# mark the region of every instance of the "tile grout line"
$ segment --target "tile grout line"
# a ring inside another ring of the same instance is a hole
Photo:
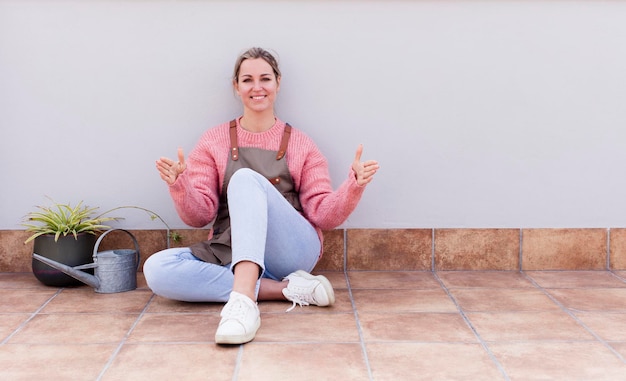
[[[238,379],[242,361],[243,357],[244,344],[240,344],[238,350],[237,356],[235,362],[235,367],[233,371],[233,374],[232,381],[236,381]]]
[[[518,262],[519,260],[518,267],[518,271],[523,271],[523,230],[521,227],[519,230],[519,247]]]
[[[544,288],[537,283],[532,277],[528,275],[524,272],[522,272],[523,276],[527,279],[538,289],[558,306],[558,307],[572,318],[598,341],[604,346],[608,349],[620,360],[624,363],[626,363],[626,359],[603,339],[586,325],[580,319],[561,303],[550,293]]]
[[[431,272],[435,272],[435,228],[432,228],[431,237]]]
[[[4,345],[13,337],[18,333],[33,319],[40,313],[42,309],[46,307],[51,301],[59,295],[64,288],[60,288],[49,298],[35,311],[24,321],[10,334],[0,343],[0,345]]]
[[[611,268],[610,257],[610,242],[611,244],[610,237],[611,229],[607,227],[606,251],[606,268],[609,272]]]
[[[345,274],[347,271],[347,250],[348,246],[347,239],[347,229],[343,229],[343,270]]]
[[[117,356],[126,342],[130,335],[138,324],[153,300],[155,296],[154,292],[142,310],[139,314],[134,322],[120,342],[118,346],[110,357],[106,364],[103,367],[100,373],[96,379],[96,381],[101,380],[102,378],[110,367]]]
[[[371,367],[365,343],[358,313],[354,299],[350,282],[348,274],[347,263],[348,241],[347,233],[347,229],[344,229],[343,234],[344,239],[343,244],[343,249],[344,253],[343,258],[343,265],[344,275],[351,304],[353,309],[353,313],[355,318],[355,322],[357,326],[357,330],[360,344],[368,375],[370,381],[374,381],[372,373]]]
[[[345,270],[344,275],[346,280],[348,292],[353,310],[355,321],[357,326],[357,330],[359,337],[359,341],[367,370],[368,376],[370,381],[374,380],[372,373],[371,366],[367,352],[365,342],[361,325],[353,295],[352,290],[349,279],[348,272]]]
[[[435,279],[436,279],[445,292],[455,305],[458,311],[458,312],[474,334],[478,340],[480,344],[487,353],[489,357],[503,376],[505,380],[510,381],[510,379],[502,365],[495,356],[491,350],[488,346],[486,341],[484,341],[467,316],[457,301],[443,282],[439,277],[435,271],[434,273]]]
[[[613,271],[609,270],[609,273],[614,277],[623,282],[626,282],[626,278],[621,276],[622,275],[617,274]]]

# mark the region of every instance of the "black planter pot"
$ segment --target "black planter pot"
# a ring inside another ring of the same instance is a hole
[[[53,260],[73,267],[93,262],[93,251],[97,237],[92,234],[80,233],[75,240],[74,235],[60,236],[56,243],[53,235],[45,235],[35,238],[34,243],[34,253]],[[33,273],[37,279],[45,285],[57,287],[64,287],[80,285],[83,284],[76,279],[38,260],[33,258],[32,263]]]

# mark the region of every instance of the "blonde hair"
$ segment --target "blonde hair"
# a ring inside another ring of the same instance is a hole
[[[258,47],[254,47],[249,49],[240,55],[236,61],[233,74],[233,80],[235,83],[238,82],[238,78],[242,62],[248,59],[256,59],[261,58],[270,65],[277,79],[281,76],[280,70],[276,58],[270,53],[266,50]]]

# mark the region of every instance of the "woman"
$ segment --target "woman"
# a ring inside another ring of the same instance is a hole
[[[178,149],[178,161],[162,157],[155,163],[162,179],[167,183],[178,213],[183,221],[192,227],[203,227],[213,221],[213,235],[209,240],[186,248],[168,249],[155,254],[146,261],[143,271],[148,284],[155,294],[177,300],[203,302],[227,302],[221,312],[221,320],[215,335],[217,344],[239,344],[252,341],[260,325],[260,315],[256,300],[285,300],[304,305],[328,306],[334,304],[334,291],[326,277],[309,275],[322,254],[322,229],[332,229],[344,222],[357,205],[365,188],[379,168],[376,161],[361,162],[362,145],[358,149],[348,177],[337,191],[333,191],[326,160],[311,139],[274,116],[274,103],[280,88],[281,76],[276,59],[262,48],[251,48],[236,60],[233,78],[233,86],[243,105],[243,116],[206,131],[186,161],[182,150]]]

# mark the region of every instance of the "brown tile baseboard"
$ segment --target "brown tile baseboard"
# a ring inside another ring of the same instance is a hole
[[[519,270],[520,236],[519,229],[435,229],[434,256],[435,270]]]
[[[523,229],[522,234],[522,269],[527,270],[600,270],[607,269],[608,239],[608,229],[588,229]]]
[[[626,270],[626,228],[502,229],[484,229],[464,228],[460,229],[339,229],[326,231],[324,237],[324,255],[316,267],[318,271],[375,270],[445,271],[456,270],[492,270],[496,271],[541,270]],[[23,243],[30,234],[22,230],[0,230],[0,272],[31,272],[32,244]],[[166,234],[165,230],[130,230],[139,243],[142,262],[153,253],[167,248]],[[184,246],[206,239],[208,231],[204,229],[177,229],[183,238],[182,242],[171,242],[171,247]],[[98,250],[132,247],[132,242],[126,234],[110,233],[102,242]]]

